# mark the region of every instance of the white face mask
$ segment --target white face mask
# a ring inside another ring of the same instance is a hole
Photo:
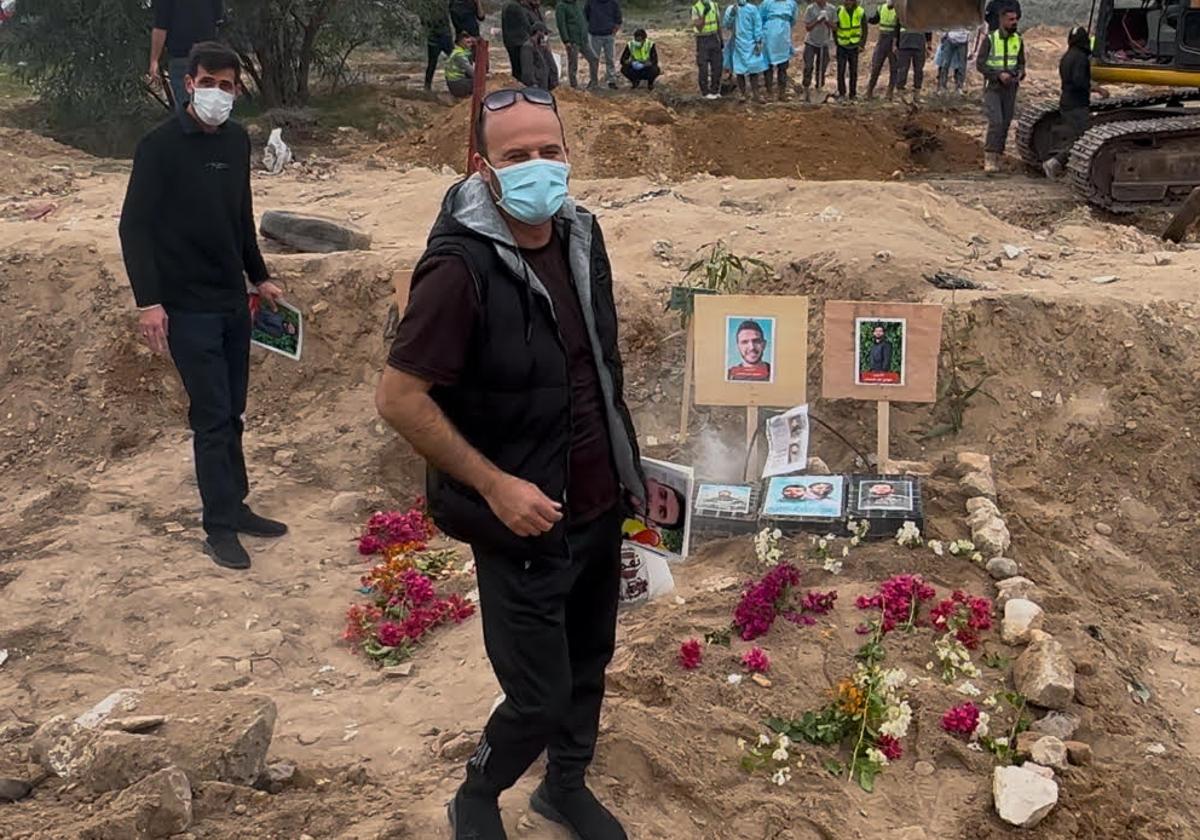
[[[218,88],[195,88],[191,95],[191,103],[196,117],[205,124],[211,127],[218,127],[228,120],[232,111],[235,98],[233,94],[225,92]]]

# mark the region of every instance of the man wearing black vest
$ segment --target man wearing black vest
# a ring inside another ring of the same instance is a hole
[[[645,493],[636,438],[624,399],[611,268],[597,219],[568,197],[567,147],[554,99],[544,89],[497,90],[483,101],[472,176],[450,188],[414,275],[410,295],[377,395],[379,412],[428,462],[428,500],[433,519],[446,534],[470,544],[475,555],[485,646],[506,698],[490,718],[449,810],[455,838],[504,839],[497,799],[546,750],[548,772],[530,802],[539,814],[569,827],[581,840],[626,840],[621,824],[586,788],[583,777],[594,753],[607,664],[613,655],[620,568],[620,529],[625,501],[640,505]]]

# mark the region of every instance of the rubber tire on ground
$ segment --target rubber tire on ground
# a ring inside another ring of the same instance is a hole
[[[371,235],[355,227],[326,217],[283,211],[268,211],[263,214],[260,226],[261,234],[300,252],[321,253],[356,250],[369,250],[371,245]]]

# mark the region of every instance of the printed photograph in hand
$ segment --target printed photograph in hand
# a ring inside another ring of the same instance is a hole
[[[769,383],[774,381],[774,347],[775,319],[771,317],[726,316],[726,382],[750,382]]]
[[[905,379],[906,323],[904,319],[892,318],[857,318],[856,323],[856,383],[866,385],[904,385]]]
[[[272,310],[269,305],[262,301],[260,294],[249,295],[249,305],[252,328],[251,342],[292,359],[299,360],[301,356],[303,332],[301,313],[298,309],[282,301],[277,301],[277,310]]]
[[[763,514],[767,516],[816,518],[838,518],[842,515],[844,480],[843,476],[779,476],[771,478],[766,493],[766,500],[763,507]]]
[[[697,514],[748,514],[750,510],[752,487],[743,485],[702,484],[697,495],[696,510]]]
[[[690,520],[689,502],[693,487],[693,468],[643,457],[642,462],[646,478],[646,497],[643,510],[636,515],[625,520],[623,527],[623,538],[672,559],[683,559],[687,554]]]
[[[857,486],[858,493],[857,506],[860,511],[913,511],[913,486],[911,481],[862,480]]]

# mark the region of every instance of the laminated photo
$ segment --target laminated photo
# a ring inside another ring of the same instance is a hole
[[[765,426],[765,434],[768,444],[768,453],[762,473],[763,478],[802,472],[807,469],[809,441],[809,425],[808,406],[805,404],[791,409],[783,413],[767,419]]]
[[[857,509],[862,512],[877,511],[900,511],[905,512],[914,510],[914,491],[913,482],[909,480],[884,480],[866,479],[857,482]]]
[[[904,386],[905,380],[906,353],[907,349],[906,318],[886,318],[860,317],[855,319],[855,361],[856,385],[871,385]]]
[[[725,361],[727,382],[747,382],[770,383],[775,381],[775,318],[767,317],[726,315],[726,356]]]
[[[643,457],[642,464],[646,479],[646,492],[645,509],[624,521],[623,538],[673,561],[687,558],[691,524],[690,501],[693,497],[694,473],[691,467]]]
[[[251,335],[251,343],[299,362],[301,356],[303,337],[303,321],[301,313],[296,307],[282,301],[277,301],[277,310],[272,310],[257,293],[248,296],[252,328]]]
[[[699,515],[746,515],[750,513],[752,498],[752,487],[745,485],[710,484],[701,484],[698,491],[695,512]]]
[[[844,476],[824,476],[804,475],[800,476],[777,476],[770,479],[766,492],[762,512],[764,516],[786,518],[841,518],[843,511]]]

